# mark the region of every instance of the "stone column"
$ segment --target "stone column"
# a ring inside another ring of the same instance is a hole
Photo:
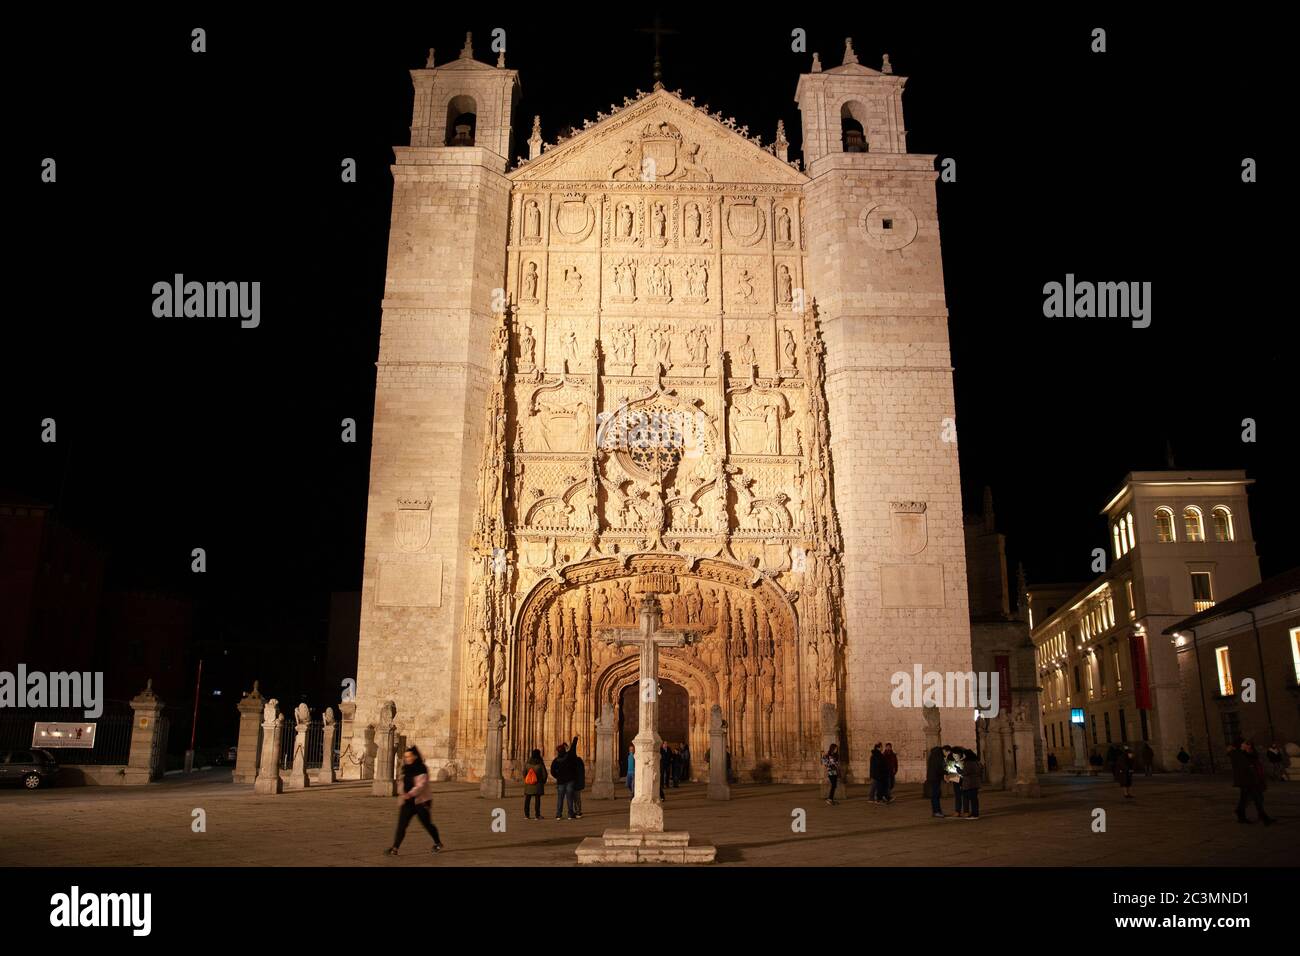
[[[305,789],[310,785],[305,765],[305,751],[307,743],[307,735],[310,724],[310,708],[304,703],[300,703],[295,709],[295,737],[293,747],[292,762],[287,783],[288,789]]]
[[[1283,778],[1289,782],[1292,781],[1300,780],[1300,746],[1293,742],[1289,742],[1283,746],[1284,752],[1289,762],[1285,767],[1283,774]]]
[[[326,706],[323,710],[322,715],[323,755],[321,767],[317,773],[314,783],[318,785],[325,784],[331,784],[335,782],[335,773],[333,767],[333,742],[336,723],[332,706]]]
[[[397,794],[397,785],[394,775],[394,746],[396,706],[392,701],[387,701],[381,706],[378,723],[375,727],[375,738],[376,748],[373,769],[372,795],[392,797]]]
[[[710,800],[730,800],[730,790],[726,772],[727,756],[727,729],[720,705],[715,704],[710,708],[709,751],[709,779],[707,795]],[[636,772],[640,773],[639,763]]]
[[[603,710],[596,724],[596,744],[594,782],[591,793],[593,799],[612,799],[615,795],[614,766],[614,745],[615,723],[613,708],[608,701],[603,704]]]
[[[502,771],[502,732],[507,720],[501,712],[500,700],[493,699],[489,702],[487,722],[487,733],[483,776],[480,786],[480,796],[490,799],[500,799],[505,797],[505,783]]]
[[[341,728],[340,733],[340,765],[338,773],[339,779],[345,779],[343,755],[348,751],[354,733],[354,718],[356,707],[355,701],[345,700],[340,703]]]
[[[255,680],[251,691],[244,693],[237,707],[240,716],[237,743],[237,758],[232,778],[233,782],[243,784],[252,784],[256,780],[262,743],[262,737],[260,721],[264,700],[259,690],[259,683]]]
[[[263,711],[262,733],[263,745],[258,773],[254,785],[255,793],[273,795],[279,794],[283,791],[279,771],[279,765],[282,751],[280,735],[284,719],[279,713],[277,699],[273,698],[266,701]]]
[[[144,785],[160,777],[162,772],[161,735],[161,714],[163,703],[152,690],[152,680],[148,679],[145,689],[129,702],[134,714],[129,749],[128,762],[124,772],[124,782],[129,785]]]
[[[1016,796],[1039,797],[1041,793],[1037,775],[1035,756],[1036,731],[1029,717],[1029,710],[1022,704],[1017,711],[1013,735],[1015,763],[1015,778],[1010,788]]]

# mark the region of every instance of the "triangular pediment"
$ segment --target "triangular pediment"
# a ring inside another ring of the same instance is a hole
[[[641,182],[647,161],[657,183],[754,183],[800,185],[808,180],[802,173],[729,125],[667,90],[656,90],[602,119],[510,173],[516,182]]]

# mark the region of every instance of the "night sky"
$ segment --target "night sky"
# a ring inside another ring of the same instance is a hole
[[[651,83],[653,9],[553,7],[543,23],[515,13],[444,16],[437,5],[404,5],[381,18],[324,11],[293,23],[219,18],[97,22],[52,15],[15,26],[9,36],[26,72],[9,63],[7,319],[3,345],[1,489],[54,503],[62,520],[108,549],[110,586],[156,588],[190,596],[226,619],[293,621],[321,613],[327,592],[360,588],[375,373],[391,194],[391,147],[409,141],[412,69],[433,45],[446,63],[473,29],[478,59],[488,60],[491,29],[507,30],[507,66],[520,70],[523,94],[515,120],[515,155],[523,153],[534,112],[548,140]],[[827,69],[840,63],[845,35],[868,67],[889,52],[896,73],[910,77],[903,101],[911,151],[956,158],[958,182],[938,185],[966,511],[979,511],[983,485],[992,485],[1000,527],[1033,582],[1087,579],[1091,548],[1107,546],[1100,510],[1128,470],[1164,467],[1169,446],[1180,468],[1245,468],[1254,479],[1252,515],[1265,576],[1295,565],[1300,554],[1300,509],[1295,507],[1295,309],[1277,294],[1293,273],[1272,140],[1280,117],[1267,22],[1137,25],[1110,14],[1027,21],[926,10],[912,22],[881,21],[860,4],[827,17],[773,20],[767,13],[696,19],[695,6],[665,10],[664,82],[770,139],[782,118],[798,155],[797,79],[812,57],[790,52],[790,30],[801,26]],[[1088,280],[1153,282],[1153,325],[1044,319],[1041,287],[1070,273]],[[262,324],[153,318],[151,286],[177,273],[196,280],[262,281]],[[1241,183],[1241,159],[1257,158],[1261,183]],[[1089,52],[1092,27],[1107,27],[1108,53]],[[341,158],[358,160],[359,183],[340,183]],[[57,185],[38,181],[43,157],[57,158]],[[192,27],[208,29],[208,53],[190,53]],[[208,574],[190,573],[191,548],[207,549]],[[341,418],[358,420],[358,443],[339,441]],[[58,443],[40,443],[40,420],[57,419]],[[1241,442],[1241,420],[1256,419],[1258,443]]]

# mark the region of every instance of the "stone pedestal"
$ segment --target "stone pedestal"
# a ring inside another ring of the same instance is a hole
[[[587,837],[576,851],[579,864],[638,863],[712,863],[716,856],[716,847],[710,844],[691,844],[688,831],[647,831],[635,829],[607,829],[601,837]]]
[[[396,714],[395,703],[388,701],[381,706],[379,721],[375,728],[375,738],[376,748],[373,773],[372,795],[391,797],[397,795],[397,783],[394,776],[394,767],[395,727],[393,720]]]
[[[1032,728],[1018,723],[1013,736],[1015,751],[1015,777],[1010,789],[1016,796],[1029,797],[1041,797],[1041,792],[1035,765],[1035,734]]]
[[[333,708],[327,706],[322,713],[322,764],[313,781],[316,785],[331,784],[335,782],[335,773],[333,765],[334,734],[336,725]]]
[[[133,720],[128,760],[124,773],[124,783],[128,785],[144,785],[162,776],[161,714],[163,703],[152,690],[152,682],[150,678],[145,689],[129,702],[133,712]]]
[[[721,707],[715,703],[710,711],[709,779],[707,793],[707,798],[715,800],[730,800],[730,790],[727,775],[727,734],[726,721],[722,717]]]
[[[232,775],[233,782],[243,784],[253,784],[256,778],[261,754],[262,741],[261,718],[264,700],[259,690],[258,682],[254,681],[253,689],[249,692],[244,693],[237,707],[239,718],[236,765]]]
[[[593,799],[613,799],[616,792],[616,783],[614,777],[614,758],[615,720],[613,710],[608,703],[596,723],[596,743],[594,781],[591,793]]]
[[[355,719],[355,704],[351,704],[354,716],[351,725],[351,732],[344,735],[340,760],[339,778],[343,780],[368,780],[373,778],[375,752],[374,725]]]
[[[1289,765],[1285,767],[1283,774],[1283,778],[1288,781],[1295,781],[1300,780],[1300,746],[1292,741],[1284,745],[1284,751],[1289,761]]]
[[[507,720],[501,712],[500,700],[493,699],[489,703],[483,777],[480,783],[480,796],[489,799],[500,799],[505,797],[505,782],[502,770],[502,732]]]
[[[307,736],[310,725],[310,711],[306,703],[300,703],[295,710],[295,735],[291,765],[286,784],[289,789],[306,789],[310,784],[305,765],[306,756]]]
[[[273,698],[265,702],[263,713],[262,733],[263,745],[258,773],[254,785],[255,794],[277,795],[282,792],[282,784],[279,773],[279,766],[281,758],[281,742],[280,735],[284,718],[278,713],[278,700]]]

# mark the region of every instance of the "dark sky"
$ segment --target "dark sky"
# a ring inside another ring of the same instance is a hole
[[[524,14],[445,18],[438,5],[412,5],[371,20],[359,9],[277,24],[266,17],[69,23],[61,14],[14,25],[10,37],[8,256],[0,487],[56,502],[64,518],[109,548],[114,583],[159,585],[252,615],[314,604],[325,591],[360,587],[374,377],[391,192],[391,146],[407,142],[412,97],[408,73],[432,46],[450,60],[471,28],[482,60],[494,26],[507,30],[508,65],[522,72],[515,152],[524,153],[531,115],[541,113],[547,139],[651,83],[650,7],[626,19],[613,8],[560,7],[538,23]],[[1163,467],[1168,443],[1180,467],[1245,467],[1256,480],[1251,507],[1265,575],[1298,563],[1300,510],[1295,507],[1294,308],[1277,294],[1291,274],[1272,128],[1287,115],[1267,66],[1278,62],[1267,21],[1141,25],[1113,15],[1029,19],[925,10],[912,22],[881,21],[860,4],[822,18],[666,13],[665,82],[771,139],[780,118],[799,147],[795,84],[811,57],[790,52],[790,30],[803,27],[826,67],[839,65],[846,34],[867,66],[889,52],[896,72],[910,77],[904,100],[910,150],[957,158],[958,182],[938,185],[966,510],[978,511],[982,486],[993,486],[1000,525],[1034,581],[1087,578],[1091,547],[1106,546],[1099,510],[1128,470]],[[1153,282],[1153,325],[1140,331],[1123,322],[1052,322],[1042,317],[1042,285],[1070,273],[1097,280]],[[151,285],[178,272],[199,280],[261,280],[263,325],[154,319]],[[1240,183],[1242,157],[1258,158],[1262,183]],[[207,548],[209,574],[189,574],[191,548]],[[360,183],[339,182],[341,157],[358,159]],[[357,445],[338,440],[343,416],[361,423]],[[1108,28],[1108,53],[1088,52],[1092,27]],[[58,159],[57,185],[37,181],[44,156]],[[208,53],[191,54],[189,30],[207,28]],[[58,444],[40,443],[40,420],[57,419]],[[1258,421],[1258,443],[1239,440],[1245,417]]]

